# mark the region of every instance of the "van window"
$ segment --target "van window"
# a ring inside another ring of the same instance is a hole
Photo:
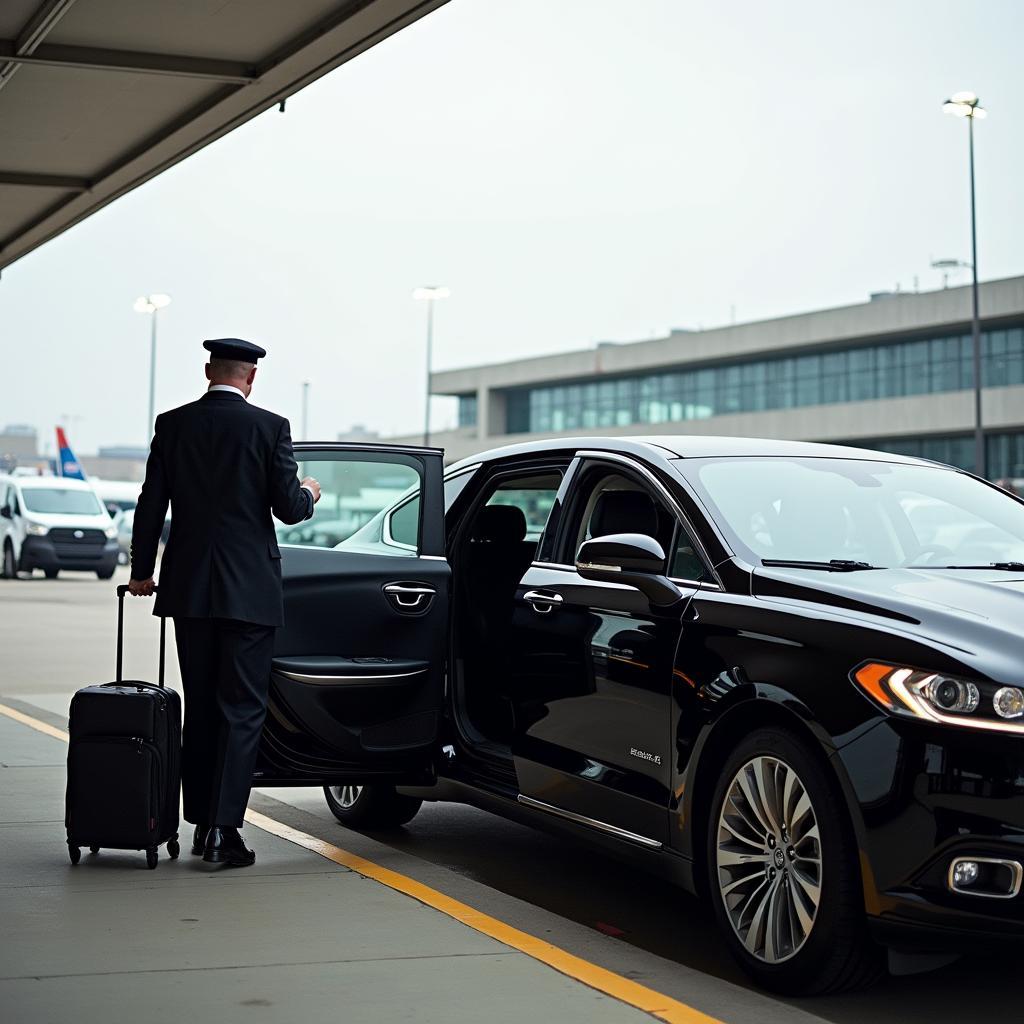
[[[21,495],[26,511],[44,514],[87,515],[102,514],[104,510],[96,495],[89,491],[55,488],[22,488]]]

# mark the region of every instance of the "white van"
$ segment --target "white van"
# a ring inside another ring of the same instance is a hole
[[[118,547],[116,526],[92,487],[86,482],[66,478],[47,476],[0,476],[0,565],[4,578],[14,578],[18,572],[30,572],[37,568],[42,569],[47,578],[56,578],[62,569],[95,572],[100,579],[111,579],[117,564]]]

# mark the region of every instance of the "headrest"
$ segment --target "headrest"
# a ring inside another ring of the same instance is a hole
[[[498,505],[487,505],[480,509],[476,517],[473,529],[473,540],[507,544],[516,544],[522,542],[525,538],[527,527],[526,519],[522,510],[516,506]]]
[[[656,538],[658,530],[658,514],[653,500],[646,493],[635,491],[606,491],[599,496],[591,518],[590,529],[591,538],[622,533],[637,533]]]

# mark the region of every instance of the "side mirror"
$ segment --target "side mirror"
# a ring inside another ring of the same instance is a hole
[[[617,534],[594,538],[581,544],[576,563],[576,570],[582,578],[599,582],[620,583],[637,588],[656,606],[669,606],[682,598],[682,591],[664,575],[667,559],[661,544],[645,534]]]
[[[13,514],[12,510],[10,506],[3,506],[0,510],[0,516],[7,519],[13,519]]]

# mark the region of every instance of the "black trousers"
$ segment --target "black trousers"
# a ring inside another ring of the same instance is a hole
[[[250,793],[252,775],[266,712],[275,628],[229,619],[178,618],[174,618],[176,642],[184,691],[184,716],[182,746],[182,779],[185,820],[197,824],[241,827]]]

